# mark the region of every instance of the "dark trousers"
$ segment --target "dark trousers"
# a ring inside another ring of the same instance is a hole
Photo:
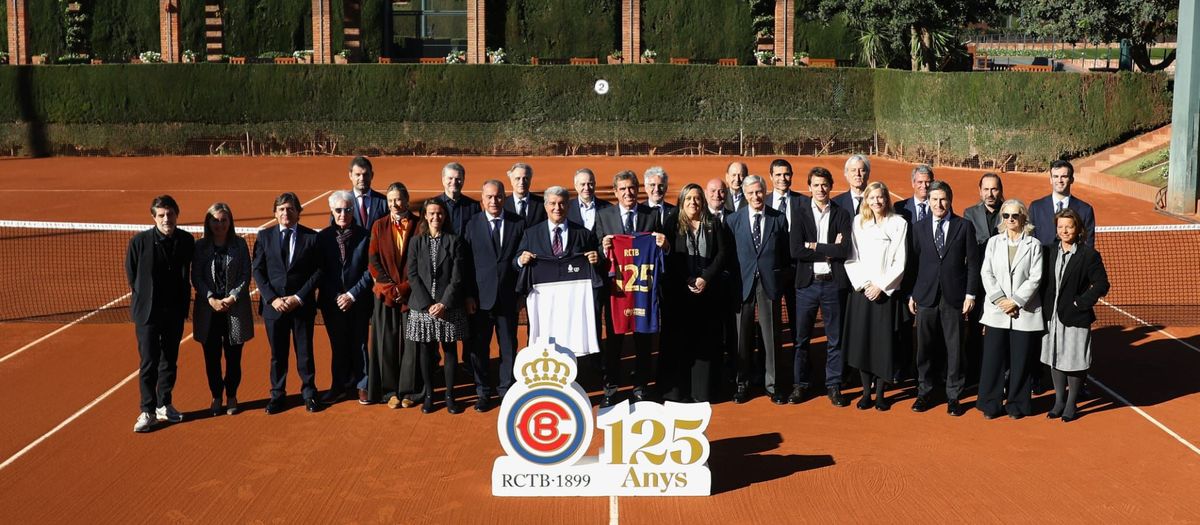
[[[368,352],[367,347],[371,310],[364,306],[355,305],[348,311],[343,311],[335,306],[322,309],[323,318],[331,349],[331,380],[330,389],[334,390],[367,388],[367,372]]]
[[[616,394],[620,386],[622,376],[621,367],[621,355],[626,338],[632,337],[635,350],[635,370],[632,378],[635,392],[643,392],[652,375],[652,334],[634,333],[630,335],[613,333],[611,318],[606,318],[606,330],[608,335],[602,348],[602,373],[605,396],[612,396]]]
[[[286,394],[287,367],[292,344],[294,340],[297,371],[302,383],[301,393],[305,400],[312,399],[316,396],[315,371],[312,346],[313,340],[314,314],[310,313],[294,312],[282,314],[277,319],[264,319],[265,326],[271,351],[270,367],[271,399],[276,400],[282,399]]]
[[[435,342],[425,343],[414,343],[419,349],[421,374],[424,385],[423,396],[431,396],[433,388],[433,374],[439,360],[438,351],[439,343]],[[443,368],[446,398],[452,398],[455,381],[455,373],[457,366],[457,342],[445,342],[440,344],[444,359]]]
[[[495,308],[488,310],[479,309],[469,317],[471,338],[465,345],[476,389],[476,395],[483,397],[495,392],[492,388],[489,376],[490,348],[493,332],[496,336],[500,352],[499,385],[499,395],[503,396],[514,383],[513,365],[517,348],[517,326],[518,310],[512,309]]]
[[[172,403],[172,392],[175,384],[179,347],[182,336],[184,318],[160,320],[152,318],[149,323],[135,325],[140,360],[139,367],[140,405],[141,411],[153,413],[157,407],[164,406]]]
[[[844,367],[844,359],[840,345],[841,327],[841,316],[845,305],[846,291],[839,288],[834,281],[814,281],[809,286],[797,289],[794,302],[796,306],[793,316],[797,343],[793,365],[794,381],[796,385],[807,388],[809,384],[807,357],[810,347],[811,335],[818,309],[821,313],[826,337],[825,388],[840,388]]]
[[[776,395],[776,355],[778,350],[776,339],[781,321],[781,304],[778,299],[769,297],[757,278],[753,281],[749,300],[743,301],[737,317],[738,335],[738,372],[737,383],[741,386],[747,385],[753,372],[753,351],[755,347],[755,334],[757,325],[761,325],[764,351],[764,387],[769,395]],[[756,309],[758,314],[756,326],[755,319]]]
[[[1037,361],[1033,351],[1037,348],[1035,341],[1040,340],[1041,332],[1030,332],[988,327],[984,340],[977,407],[984,414],[997,415],[1001,414],[1001,399],[1007,400],[1004,408],[1008,414],[1026,416],[1032,414],[1030,383],[1031,379],[1030,370]],[[1006,368],[1008,371],[1007,396],[1004,395]]]
[[[949,303],[939,296],[935,307],[917,307],[916,319],[917,333],[917,349],[916,360],[918,376],[918,397],[928,398],[933,390],[944,347],[945,363],[945,389],[948,400],[958,400],[961,396],[965,381],[962,342],[962,305]]]
[[[226,398],[236,398],[242,375],[241,364],[243,344],[230,343],[228,336],[228,314],[214,312],[211,317],[210,324],[210,329],[202,345],[207,379],[212,399],[220,399],[223,393]],[[222,376],[222,354],[225,361],[225,372]]]

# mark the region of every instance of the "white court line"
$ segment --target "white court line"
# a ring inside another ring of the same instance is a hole
[[[1146,327],[1154,328],[1155,331],[1172,339],[1184,346],[1196,352],[1200,353],[1200,349],[1193,345],[1135,316],[1112,304],[1100,299],[1099,302],[1104,305],[1123,315],[1124,315]]]
[[[132,373],[85,406],[10,457],[0,464],[0,470],[6,468],[18,459],[101,402],[138,376],[139,371],[135,369]],[[333,192],[330,190],[302,204],[302,208]],[[181,345],[194,337],[194,332],[189,334],[180,341]],[[275,222],[274,218],[258,228],[264,228]]]
[[[610,496],[609,501],[609,514],[610,512],[609,523],[611,525],[619,525],[619,513],[618,500],[617,496]]]
[[[131,292],[126,294],[71,322],[58,328],[51,332],[0,358],[1,363],[50,338],[83,321],[115,305],[131,296]]]
[[[1171,429],[1154,418],[1138,407],[1133,404],[1098,380],[1092,375],[1088,375],[1088,380],[1092,383],[1100,387],[1123,404],[1129,407],[1141,416],[1147,420],[1198,455],[1200,455],[1200,448],[1185,439]]]

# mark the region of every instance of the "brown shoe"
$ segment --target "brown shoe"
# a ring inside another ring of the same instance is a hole
[[[358,389],[358,402],[363,405],[368,405],[372,403],[369,399],[367,391],[364,389]]]
[[[393,395],[389,398],[387,402],[387,406],[392,409],[397,409],[401,407],[401,402],[399,398]]]
[[[415,402],[411,399],[407,397],[406,397],[401,400],[401,407],[404,408],[410,408],[414,406]]]

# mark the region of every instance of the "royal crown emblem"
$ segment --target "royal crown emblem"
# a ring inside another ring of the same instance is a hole
[[[543,349],[541,353],[542,357],[534,359],[523,366],[521,370],[525,385],[531,388],[546,386],[562,388],[572,383],[575,377],[575,371],[571,363],[564,360],[556,354],[552,356],[548,350]]]

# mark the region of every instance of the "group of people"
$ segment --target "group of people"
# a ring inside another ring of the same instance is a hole
[[[134,431],[149,431],[157,421],[182,421],[171,397],[184,321],[192,311],[195,339],[203,348],[214,414],[236,414],[242,347],[254,334],[250,282],[256,284],[271,357],[269,415],[284,411],[288,362],[294,352],[305,408],[311,412],[355,395],[360,403],[434,411],[435,371],[441,361],[446,411],[462,412],[453,392],[460,344],[478,396],[473,409],[483,412],[513,385],[518,316],[526,300],[517,285],[519,273],[541,262],[581,256],[601,278],[587,306],[604,338],[597,358],[583,357],[582,364],[599,369],[602,408],[615,404],[621,386],[631,386],[632,400],[710,401],[727,373],[733,381],[732,401],[743,404],[759,384],[775,404],[799,404],[820,391],[838,408],[849,404],[842,392],[845,363],[858,370],[864,391],[856,408],[888,410],[887,389],[915,367],[919,394],[912,409],[923,412],[936,404],[934,388],[944,382],[948,413],[959,417],[970,349],[981,348],[978,409],[988,418],[1029,416],[1031,384],[1048,364],[1057,397],[1049,416],[1071,421],[1077,417],[1076,399],[1089,366],[1092,308],[1109,287],[1094,241],[1094,215],[1090,206],[1070,193],[1074,168],[1063,160],[1050,165],[1051,194],[1030,204],[1004,199],[1001,177],[989,172],[979,180],[980,201],[960,216],[954,213],[952,188],[923,164],[911,172],[912,197],[894,203],[887,185],[870,179],[870,160],[857,154],[846,161],[843,173],[849,189],[834,198],[835,176],[823,166],[807,172],[808,196],[792,190],[792,165],[782,158],[769,163],[769,182],[740,162],[730,163],[723,177],[682,187],[675,206],[667,202],[668,173],[656,166],[639,175],[626,169],[613,176],[614,203],[597,198],[595,173],[585,167],[574,174],[575,198],[562,185],[532,193],[533,166],[517,162],[507,172],[508,181],[486,180],[478,201],[464,194],[466,168],[454,161],[442,168],[443,193],[411,209],[408,187],[398,181],[377,193],[370,159],[356,156],[348,167],[352,190],[331,193],[329,223],[318,232],[300,224],[301,201],[288,191],[272,204],[276,225],[260,230],[252,250],[235,232],[233,211],[222,202],[208,208],[200,240],[176,226],[180,207],[168,194],[155,198],[150,207],[155,226],[131,238],[125,260],[140,358],[141,410]],[[622,273],[615,263],[614,241],[638,234],[661,253],[660,266],[639,277],[653,298],[649,312],[658,335],[629,328],[609,301],[621,292]],[[331,346],[331,387],[319,397],[312,348],[316,312],[320,311]],[[826,338],[823,382],[807,362],[818,311]],[[785,307],[792,323],[793,352],[782,352],[782,317]],[[621,355],[627,341],[635,350],[633,375],[622,373]],[[499,348],[499,378],[491,378],[488,358],[494,336]],[[792,366],[790,390],[784,372],[789,359]]]

